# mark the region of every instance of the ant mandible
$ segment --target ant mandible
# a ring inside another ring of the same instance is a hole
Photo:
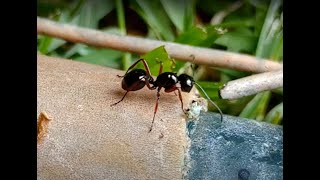
[[[186,74],[182,74],[178,76],[176,73],[170,72],[163,72],[163,66],[160,62],[160,67],[158,75],[155,81],[151,75],[150,70],[147,63],[144,59],[138,59],[135,63],[131,65],[123,76],[117,75],[119,77],[123,77],[122,84],[122,88],[127,91],[122,98],[117,102],[110,106],[114,106],[121,102],[130,91],[136,91],[142,89],[145,85],[151,90],[157,89],[157,98],[152,123],[149,132],[151,132],[153,127],[154,122],[156,113],[158,109],[158,104],[160,97],[160,91],[163,87],[166,94],[178,90],[179,99],[181,103],[181,107],[184,113],[187,113],[183,108],[183,103],[181,93],[181,91],[189,93],[195,83],[201,89],[210,101],[212,103],[216,106],[220,113],[222,122],[222,113],[218,106],[213,103],[208,96],[201,87],[196,83],[192,77]],[[140,62],[142,62],[146,70],[140,69],[132,69]]]

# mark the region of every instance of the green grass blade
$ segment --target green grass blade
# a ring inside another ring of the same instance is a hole
[[[81,6],[79,9],[80,10],[76,13],[74,13],[79,19],[78,26],[86,27],[91,28],[97,28],[98,26],[99,20],[102,18],[114,9],[114,1],[110,0],[86,0]]]
[[[267,105],[268,105],[271,94],[269,91],[265,91],[267,92],[263,92],[256,95],[255,96],[245,107],[242,111],[239,116],[241,117],[253,119],[261,120],[264,118],[266,110]]]
[[[271,46],[273,42],[275,34],[281,30],[282,29],[282,25],[280,22],[280,15],[279,11],[283,2],[280,0],[272,0],[270,3],[268,11],[265,18],[264,22],[259,38],[256,52],[256,56],[264,58],[266,58],[270,57]]]
[[[168,41],[173,41],[174,39],[174,34],[171,28],[171,23],[169,19],[160,2],[160,1],[137,0],[136,0],[135,1],[131,1],[132,8],[144,19],[151,29],[156,35],[159,39],[162,39]]]
[[[257,46],[256,53],[255,53],[257,57],[266,58],[271,58],[273,53],[277,55],[274,57],[279,57],[283,54],[278,51],[282,50],[282,24],[280,14],[280,9],[283,1],[273,0],[270,3],[265,19],[260,35]],[[266,111],[271,95],[271,91],[267,91],[258,94],[250,101],[240,114],[241,117],[251,118],[252,119],[263,120],[266,115]]]
[[[183,32],[191,27],[193,23],[194,17],[194,10],[193,12],[194,6],[194,1],[192,0],[173,0],[175,1],[169,0],[160,0],[168,16],[178,30],[179,32]]]
[[[277,105],[272,109],[271,109],[267,115],[266,114],[265,121],[267,122],[275,124],[280,124],[282,123],[283,115],[283,102],[281,102],[281,103]]]
[[[47,54],[48,52],[49,47],[52,41],[52,38],[47,36],[41,36],[39,39],[38,51],[42,54]]]
[[[182,32],[184,31],[184,12],[186,4],[185,0],[174,0],[176,1],[168,0],[160,0],[161,4],[162,2],[163,7],[167,14],[170,19],[179,31]]]
[[[186,2],[185,10],[184,27],[184,31],[186,31],[193,27],[194,27],[194,21],[196,16],[195,12],[196,6],[195,0],[185,0]]]

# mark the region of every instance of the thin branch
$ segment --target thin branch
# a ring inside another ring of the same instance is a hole
[[[220,95],[222,99],[235,99],[259,93],[260,92],[268,90],[272,90],[283,86],[283,69],[275,71],[262,73],[249,76],[228,82],[220,91]]]
[[[110,48],[122,51],[125,51],[133,53],[144,54],[159,46],[164,45],[167,51],[171,57],[179,60],[192,62],[196,64],[227,68],[242,71],[257,73],[281,69],[282,68],[282,64],[272,61],[264,59],[259,59],[253,56],[241,54],[206,48],[197,47],[175,43],[147,39],[129,36],[120,36],[86,28],[77,27],[71,25],[58,23],[44,18],[37,17],[37,33],[63,39],[75,43],[82,43],[97,47]],[[196,57],[194,61],[191,55]]]

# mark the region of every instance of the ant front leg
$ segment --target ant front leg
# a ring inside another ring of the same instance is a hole
[[[179,96],[179,99],[181,103],[181,107],[184,113],[186,113],[188,112],[184,110],[182,97],[181,92],[179,88],[177,88]]]
[[[183,112],[186,113],[188,112],[184,110],[182,97],[180,89],[177,87],[175,86],[169,89],[166,89],[165,92],[168,93],[172,92],[172,90],[175,94],[176,96],[175,90],[177,90],[178,91],[179,99],[181,103],[181,107]]]

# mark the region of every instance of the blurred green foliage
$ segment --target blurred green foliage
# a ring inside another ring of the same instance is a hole
[[[122,35],[126,34],[192,45],[254,55],[258,57],[271,59],[282,63],[283,55],[283,35],[282,0],[247,0],[243,1],[227,0],[156,0],[152,1],[144,0],[133,0],[127,1],[123,0],[82,0],[78,1],[64,0],[37,0],[37,12],[38,16],[52,19],[56,21],[99,30],[104,32]],[[225,114],[240,116],[276,124],[282,124],[283,108],[282,98],[283,94],[281,89],[259,93],[259,94],[230,101],[220,99],[218,93],[219,88],[228,81],[250,75],[251,74],[228,69],[198,66],[192,66],[192,74],[187,70],[191,67],[190,63],[185,63],[178,60],[172,60],[166,52],[164,47],[160,47],[142,57],[147,60],[152,74],[157,76],[159,69],[159,60],[163,63],[165,72],[173,70],[177,72],[189,72],[206,91],[211,99],[215,101]],[[42,35],[37,35],[37,48],[38,52],[46,55],[62,57],[94,64],[125,70],[140,57],[135,54],[131,54],[110,49],[100,49],[81,44],[76,44]],[[214,106],[209,109],[215,111]]]

